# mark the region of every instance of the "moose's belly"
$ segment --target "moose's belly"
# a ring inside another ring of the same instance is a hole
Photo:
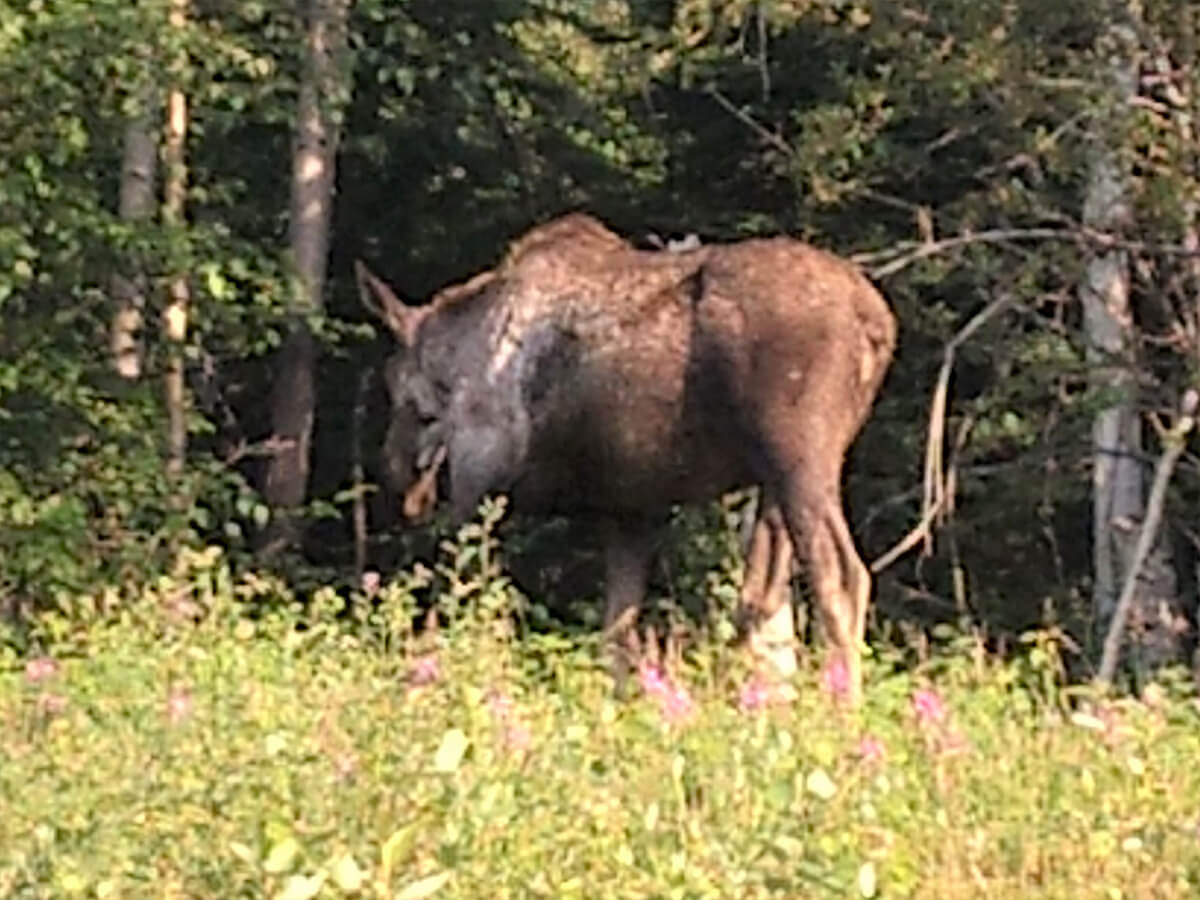
[[[534,513],[611,515],[660,513],[675,504],[705,501],[755,481],[752,449],[740,437],[734,421],[709,410],[693,410],[681,403],[632,403],[607,402],[582,411],[556,426],[536,432],[527,459],[510,492],[515,507]]]
[[[611,514],[660,512],[674,504],[707,500],[754,481],[754,450],[725,388],[722,368],[698,357],[687,321],[669,306],[637,329],[623,332],[621,341],[589,349],[571,369],[527,407],[531,427],[524,461],[510,486],[514,506],[562,514],[581,513]]]

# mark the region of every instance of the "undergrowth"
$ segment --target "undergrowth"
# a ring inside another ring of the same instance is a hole
[[[1136,701],[1075,695],[1061,684],[1053,634],[1032,635],[1028,652],[1006,662],[990,658],[969,635],[948,642],[923,663],[900,665],[901,649],[877,648],[867,663],[867,703],[857,714],[841,708],[837,679],[807,660],[788,699],[719,642],[702,642],[639,673],[631,697],[616,699],[595,642],[521,631],[520,599],[499,573],[485,529],[467,533],[435,573],[419,569],[347,596],[326,591],[303,608],[280,601],[281,586],[258,577],[231,575],[216,551],[194,554],[135,601],[93,598],[97,623],[83,631],[48,619],[42,626],[43,656],[7,659],[0,675],[0,897],[339,897],[416,898],[1183,897],[1200,891],[1200,713],[1181,685],[1161,681]],[[439,584],[438,627],[414,631],[415,597],[433,583]]]

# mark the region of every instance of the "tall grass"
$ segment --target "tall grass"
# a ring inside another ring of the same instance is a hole
[[[0,678],[0,897],[369,897],[404,898],[1187,897],[1200,891],[1200,713],[1181,687],[1157,684],[1140,701],[1073,698],[1058,683],[1053,635],[1039,635],[1016,661],[991,660],[969,636],[949,641],[923,663],[899,665],[899,651],[881,650],[867,662],[867,705],[854,714],[839,705],[836,682],[809,661],[786,698],[718,644],[696,646],[668,668],[645,666],[632,697],[616,700],[594,644],[558,636],[514,635],[509,613],[516,595],[500,576],[484,533],[469,535],[438,574],[444,601],[439,629],[416,635],[411,627],[415,591],[434,576],[419,571],[346,600],[328,590],[305,609],[261,602],[281,589],[259,578],[233,578],[215,555],[201,556],[86,633],[47,630],[47,656],[9,662]]]

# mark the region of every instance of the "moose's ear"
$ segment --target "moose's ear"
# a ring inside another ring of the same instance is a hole
[[[383,321],[402,345],[411,348],[415,342],[418,326],[428,312],[427,308],[410,306],[401,301],[388,285],[372,273],[360,259],[355,261],[355,272],[361,300],[367,309]]]

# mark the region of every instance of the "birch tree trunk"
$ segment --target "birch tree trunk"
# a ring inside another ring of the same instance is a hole
[[[304,317],[321,311],[326,269],[338,135],[336,110],[341,106],[348,82],[346,68],[348,0],[309,0],[304,67],[299,93],[293,159],[290,213],[290,249],[295,270],[292,327],[279,356],[272,400],[273,431],[279,448],[269,461],[264,493],[275,512],[275,521],[267,537],[265,551],[271,553],[296,542],[296,523],[290,513],[306,499],[315,408],[314,373],[317,351]]]
[[[1093,421],[1093,615],[1099,640],[1103,638],[1131,563],[1139,526],[1145,514],[1147,469],[1137,382],[1137,337],[1130,297],[1130,265],[1127,250],[1115,249],[1095,253],[1088,262],[1080,292],[1092,372],[1092,385],[1105,404]],[[1138,46],[1133,29],[1123,24],[1114,24],[1102,39],[1107,64],[1105,98],[1092,129],[1093,148],[1083,212],[1084,226],[1117,234],[1130,225],[1129,173],[1121,129],[1138,88]],[[1160,540],[1143,568],[1130,620],[1130,630],[1141,632],[1137,645],[1141,663],[1153,666],[1173,658],[1178,651],[1178,637],[1166,612],[1177,606],[1176,579],[1164,541]]]
[[[178,273],[169,281],[167,303],[163,315],[163,326],[168,344],[168,356],[164,379],[165,401],[168,421],[166,472],[171,480],[177,482],[183,473],[187,448],[187,406],[183,348],[187,338],[190,292],[186,274]],[[169,227],[181,227],[184,221],[187,186],[187,174],[185,150],[188,127],[188,104],[182,85],[188,63],[185,51],[171,65],[171,83],[167,98],[167,113],[164,152],[164,222]],[[187,24],[189,0],[170,0],[169,27],[181,33]],[[184,497],[177,493],[176,500],[182,506]]]
[[[125,222],[136,223],[149,219],[154,215],[158,154],[151,102],[154,92],[149,88],[139,92],[138,106],[127,123],[124,136],[118,216]],[[142,376],[144,351],[141,335],[146,287],[144,274],[130,266],[113,277],[112,292],[117,304],[110,332],[110,350],[115,371],[124,379],[135,380]]]

